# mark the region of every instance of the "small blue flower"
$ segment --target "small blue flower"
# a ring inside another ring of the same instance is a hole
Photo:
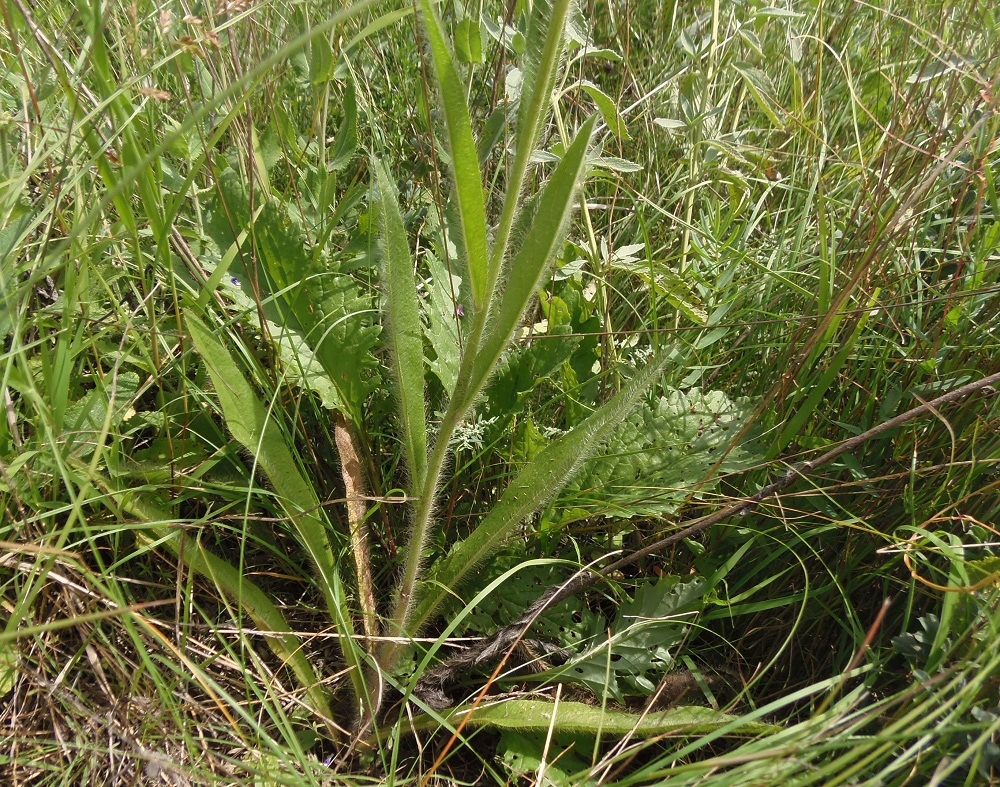
[[[238,278],[234,277],[233,276],[230,280],[232,285],[239,287],[240,286],[240,282]]]

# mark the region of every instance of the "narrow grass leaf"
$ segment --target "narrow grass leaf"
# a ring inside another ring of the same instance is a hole
[[[239,573],[235,567],[206,548],[194,537],[182,541],[183,530],[167,524],[176,519],[150,500],[147,495],[128,489],[118,489],[110,479],[96,477],[95,482],[125,510],[141,519],[146,525],[145,532],[139,532],[138,539],[147,548],[162,546],[179,558],[190,568],[213,582],[245,612],[259,629],[268,632],[265,641],[274,654],[290,668],[307,693],[315,709],[327,718],[332,718],[327,695],[306,656],[302,643],[295,634],[282,613],[262,589]]]
[[[487,283],[496,279],[489,279],[487,273],[488,248],[482,178],[464,87],[444,36],[441,24],[429,0],[421,0],[420,6],[429,43],[435,75],[440,89],[449,149],[451,154],[462,240],[475,309],[484,309],[489,298]]]
[[[433,582],[424,583],[428,589],[412,617],[411,630],[415,630],[431,616],[445,597],[465,579],[467,574],[503,543],[518,525],[536,511],[570,479],[584,461],[588,458],[611,436],[647,389],[655,382],[664,366],[673,355],[672,348],[660,352],[613,397],[570,432],[551,443],[528,465],[508,487],[492,510],[466,539],[458,543],[434,571]]]
[[[872,309],[877,302],[880,291],[878,287],[868,303],[869,309],[861,314],[855,327],[844,344],[833,357],[828,366],[813,384],[809,395],[796,411],[782,430],[770,452],[770,456],[777,456],[801,431],[808,421],[812,417],[836,379],[843,369],[872,316]]]
[[[220,590],[234,601],[241,611],[245,612],[261,631],[268,632],[264,640],[273,653],[290,669],[306,692],[315,710],[326,718],[333,718],[327,696],[306,655],[302,642],[295,634],[282,613],[263,590],[241,574],[236,567],[205,548],[197,539],[189,538],[182,542],[181,531],[161,526],[149,528],[149,532],[157,537],[159,542],[191,569],[207,578]]]
[[[384,254],[383,275],[387,307],[387,328],[392,352],[393,366],[403,434],[403,441],[413,489],[420,490],[426,477],[427,453],[427,431],[424,401],[424,377],[423,332],[411,256],[394,186],[384,165],[377,161],[374,167],[378,188],[377,198],[379,222]]]

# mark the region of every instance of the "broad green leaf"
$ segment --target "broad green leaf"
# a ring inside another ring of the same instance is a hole
[[[597,169],[602,169],[615,172],[630,173],[639,172],[644,169],[643,165],[619,157],[607,156],[594,157],[590,162],[591,166]]]
[[[563,666],[552,670],[554,674],[580,682],[599,695],[606,691],[617,701],[622,702],[626,696],[648,696],[655,692],[656,685],[666,672],[675,667],[676,649],[690,634],[694,614],[702,609],[707,585],[701,577],[695,577],[684,581],[678,576],[668,575],[653,583],[645,584],[638,589],[633,600],[620,605],[608,637],[603,622],[595,633],[596,644]],[[607,651],[610,646],[612,656],[609,663]]]
[[[330,79],[335,64],[332,47],[325,36],[318,36],[311,41],[309,47],[309,79],[311,84],[315,86],[324,83]]]
[[[428,295],[424,305],[424,311],[427,323],[426,336],[436,357],[428,362],[430,369],[441,383],[446,393],[450,395],[454,389],[460,362],[459,323],[462,305],[456,301],[461,287],[461,278],[450,273],[446,265],[436,254],[426,251],[425,256],[431,277],[427,285]]]
[[[385,290],[387,327],[392,354],[393,368],[403,433],[403,440],[413,490],[421,490],[426,473],[427,451],[427,431],[424,398],[423,330],[411,256],[394,186],[385,167],[377,161],[373,167],[378,187],[377,200],[380,232],[383,248],[383,278]]]
[[[243,373],[216,335],[190,313],[185,316],[188,330],[198,352],[205,362],[217,394],[226,424],[236,441],[249,451],[274,488],[280,504],[294,525],[318,572],[317,582],[330,603],[332,599],[330,593],[336,568],[331,547],[327,537],[328,530],[316,492],[302,474],[277,425],[247,381]]]
[[[529,777],[539,785],[539,771],[543,771],[544,777],[540,784],[553,787],[569,787],[580,784],[581,780],[579,774],[590,769],[590,759],[585,760],[577,754],[579,747],[574,742],[567,745],[557,741],[549,741],[546,746],[546,736],[534,734],[523,734],[510,730],[506,730],[501,733],[501,740],[498,753],[502,753],[505,766],[518,783],[526,784]]]
[[[323,407],[333,410],[342,409],[342,400],[338,391],[311,348],[298,331],[266,320],[265,324],[273,341],[273,347],[283,367],[285,379],[293,385],[316,394],[319,398]]]
[[[434,70],[439,86],[452,164],[463,246],[474,305],[477,310],[486,308],[489,297],[488,284],[496,280],[488,274],[488,249],[482,177],[464,87],[444,37],[442,26],[429,0],[420,0],[421,13],[428,37]]]
[[[425,582],[427,590],[412,617],[414,630],[429,618],[450,590],[458,587],[470,572],[501,545],[506,538],[529,516],[536,511],[569,480],[580,466],[614,431],[633,408],[641,395],[653,384],[666,364],[673,356],[673,349],[662,351],[624,386],[622,390],[570,432],[549,444],[510,484],[494,507],[472,533],[455,547],[434,569],[434,582]]]
[[[556,704],[548,700],[534,699],[516,699],[481,705],[475,709],[465,706],[454,709],[445,718],[452,724],[458,724],[468,716],[467,726],[540,733],[546,733],[550,728],[557,732],[593,736],[598,734],[617,737],[628,735],[641,738],[663,735],[704,734],[728,727],[727,733],[734,735],[757,735],[779,731],[780,727],[755,721],[741,723],[739,717],[699,706],[680,706],[661,712],[638,714],[598,707],[579,702],[564,701]],[[440,723],[426,715],[413,720],[413,730],[436,729]]]
[[[264,311],[271,320],[297,332],[306,342],[339,395],[337,406],[357,422],[363,401],[372,390],[376,363],[373,353],[379,330],[371,321],[371,303],[359,293],[357,282],[349,275],[340,271],[336,262],[313,252],[310,237],[299,219],[290,212],[287,204],[273,198],[264,203],[255,218],[251,217],[245,188],[234,172],[228,171],[219,178],[223,204],[213,206],[206,228],[222,250],[235,241],[228,225],[230,216],[237,230],[251,234],[266,275],[257,277],[257,283],[270,299],[265,302]],[[240,279],[247,275],[237,270]]]
[[[557,250],[561,247],[572,212],[576,192],[585,168],[588,146],[596,119],[592,116],[583,126],[546,184],[536,207],[530,228],[510,267],[504,292],[488,333],[481,342],[474,367],[472,392],[477,392],[493,369],[522,318],[525,310],[533,297]]]
[[[477,150],[480,166],[484,166],[493,150],[502,138],[506,125],[508,108],[503,104],[494,110],[484,123],[477,142]]]
[[[455,43],[456,53],[461,61],[468,64],[477,64],[483,62],[482,40],[479,20],[467,16],[458,22],[455,29]]]
[[[688,391],[668,390],[652,404],[637,408],[620,423],[602,455],[588,461],[547,512],[552,527],[579,517],[579,508],[588,511],[592,516],[609,515],[622,519],[640,516],[654,517],[672,514],[691,496],[693,488],[704,481],[715,465],[726,454],[717,474],[742,470],[756,463],[761,457],[741,445],[730,450],[730,444],[752,411],[747,401],[734,401],[721,392],[692,389]],[[698,488],[700,494],[711,493],[719,482],[713,478]]]
[[[338,130],[334,143],[333,153],[327,164],[327,169],[332,172],[340,171],[348,164],[355,154],[357,147],[357,100],[353,77],[347,80],[343,103],[344,117]]]
[[[111,377],[107,378],[107,385],[100,384],[77,401],[70,403],[66,409],[64,421],[67,445],[72,447],[78,457],[83,458],[89,457],[95,449],[95,439],[102,432],[112,395],[114,400],[110,423],[111,427],[117,429],[131,413],[131,402],[139,388],[139,375],[133,372],[123,372],[117,376],[114,391],[111,387]]]
[[[605,123],[613,134],[620,139],[631,141],[631,137],[616,105],[614,100],[596,85],[589,81],[584,80],[578,84],[591,98],[595,103]]]

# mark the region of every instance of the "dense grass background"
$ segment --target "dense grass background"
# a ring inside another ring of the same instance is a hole
[[[457,745],[415,708],[389,710],[383,742],[368,748],[352,738],[348,659],[272,477],[240,443],[186,319],[205,318],[266,407],[333,530],[347,581],[343,602],[360,618],[335,412],[349,416],[365,480],[376,604],[384,612],[405,557],[407,475],[383,325],[371,156],[386,163],[396,182],[427,320],[429,420],[440,419],[448,388],[447,337],[462,330],[469,281],[457,266],[442,113],[415,10],[408,4],[92,2],[0,0],[0,266],[0,512],[2,761],[10,783],[446,783],[655,784],[985,784],[1000,769],[1000,617],[997,613],[999,397],[989,388],[879,437],[808,476],[755,510],[650,557],[552,614],[533,636],[569,648],[604,627],[627,629],[649,589],[701,577],[704,585],[672,628],[655,628],[650,647],[669,641],[669,664],[607,649],[581,679],[530,648],[518,658],[542,664],[495,680],[494,694],[589,704],[602,730],[491,723],[461,731]],[[490,509],[518,468],[623,387],[656,349],[674,347],[674,356],[642,409],[725,417],[672,426],[645,421],[652,439],[609,443],[618,461],[590,467],[484,566],[463,601],[526,560],[546,559],[495,585],[437,657],[513,619],[549,584],[614,550],[635,548],[759,489],[793,464],[959,385],[998,372],[1000,19],[988,3],[782,3],[584,2],[569,32],[583,43],[570,50],[541,148],[560,155],[587,116],[600,112],[599,151],[555,275],[472,421],[461,428],[426,556],[436,561]],[[439,8],[458,55],[483,162],[487,220],[497,220],[511,139],[497,111],[516,88],[525,5],[491,2]],[[195,564],[198,549],[223,558],[282,610],[330,698],[335,729],[318,719],[299,675],[268,648],[261,626]],[[768,727],[684,724],[660,733],[611,731],[613,711],[657,712],[696,705]],[[323,328],[343,380],[329,379],[302,338],[302,300],[337,309]],[[491,669],[451,689],[453,700],[476,696]],[[405,685],[424,657],[420,652],[387,678]],[[299,278],[333,283],[321,291],[296,289]],[[432,644],[445,626],[437,619],[423,632]]]

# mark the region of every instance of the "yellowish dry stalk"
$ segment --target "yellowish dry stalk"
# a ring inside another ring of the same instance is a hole
[[[351,424],[343,414],[338,411],[334,424],[334,436],[341,463],[341,470],[345,488],[345,495],[351,546],[357,580],[363,627],[367,639],[365,650],[369,650],[374,645],[374,639],[378,634],[378,623],[371,571],[368,526],[366,520],[366,492],[362,468],[355,445],[355,436]]]

